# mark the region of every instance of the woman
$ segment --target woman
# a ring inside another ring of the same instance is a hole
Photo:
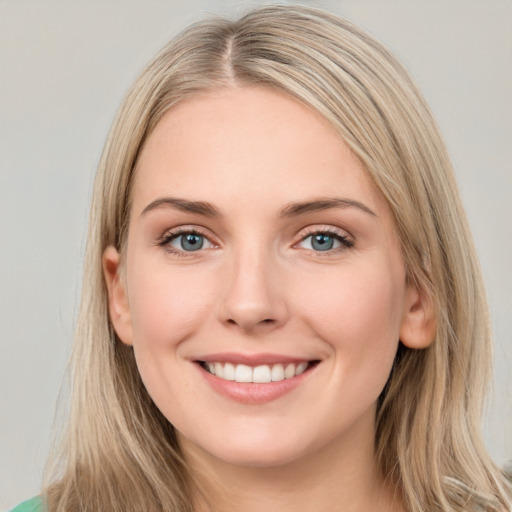
[[[192,27],[170,43],[142,74],[126,98],[107,140],[93,195],[81,310],[74,349],[72,410],[67,436],[44,494],[47,510],[197,511],[232,510],[365,510],[410,511],[510,510],[510,485],[485,452],[479,430],[481,406],[489,374],[490,338],[483,287],[471,239],[445,148],[428,108],[404,70],[381,45],[352,24],[310,7],[275,6],[257,9],[236,22],[214,19]]]

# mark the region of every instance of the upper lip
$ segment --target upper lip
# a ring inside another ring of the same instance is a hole
[[[308,362],[319,359],[293,356],[279,354],[267,353],[248,354],[228,352],[224,352],[222,353],[214,353],[205,355],[195,358],[196,361],[201,361],[209,363],[221,362],[235,364],[244,364],[250,366],[279,364]]]

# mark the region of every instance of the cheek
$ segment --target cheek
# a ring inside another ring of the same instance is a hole
[[[181,372],[184,359],[180,356],[182,343],[193,338],[205,321],[211,309],[212,298],[212,289],[201,285],[204,280],[189,270],[182,272],[175,269],[171,272],[165,265],[160,264],[153,267],[146,261],[143,265],[134,259],[129,287],[129,299],[133,333],[133,346],[138,369],[145,386],[156,405],[169,420],[174,423],[176,412],[176,405],[185,393],[193,402],[201,397],[195,397],[194,383],[189,381],[189,374]]]
[[[372,379],[372,372],[378,380],[386,379],[392,364],[399,340],[399,333],[403,307],[405,285],[401,281],[400,276],[394,277],[389,268],[379,271],[379,265],[372,265],[357,272],[352,269],[324,282],[321,288],[302,283],[303,290],[296,293],[297,297],[309,297],[302,310],[307,312],[308,320],[313,330],[329,345],[345,375],[349,374],[358,379],[362,376]]]
[[[135,267],[129,289],[129,300],[134,339],[134,343],[139,350],[144,346],[164,349],[175,346],[180,341],[190,336],[201,324],[211,307],[212,301],[212,280],[203,279],[199,273],[190,272],[190,268],[183,271],[170,270],[163,265],[156,265],[154,270],[146,263]],[[137,268],[145,270],[137,273]]]

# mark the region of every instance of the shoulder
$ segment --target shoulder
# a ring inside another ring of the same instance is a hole
[[[41,497],[35,497],[20,504],[16,507],[9,512],[44,512],[44,508],[43,503]]]

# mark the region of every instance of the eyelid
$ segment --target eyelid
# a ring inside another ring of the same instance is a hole
[[[219,244],[214,241],[212,235],[206,232],[206,230],[196,225],[185,225],[183,226],[178,226],[174,228],[167,229],[162,236],[157,239],[156,244],[164,249],[166,252],[183,257],[196,257],[205,250],[217,248]],[[187,251],[176,248],[171,245],[171,241],[175,240],[181,236],[188,234],[194,234],[205,238],[213,247],[202,248],[196,251]]]
[[[316,251],[312,249],[302,248],[304,250],[314,253],[319,256],[324,256],[349,249],[354,246],[354,239],[347,231],[333,226],[323,225],[316,225],[312,226],[309,226],[300,231],[297,236],[299,239],[292,246],[299,249],[298,245],[309,237],[318,234],[326,234],[331,236],[340,242],[341,246],[336,248],[324,251]]]
[[[297,235],[297,238],[299,238],[299,241],[307,237],[315,234],[324,233],[332,234],[336,236],[351,240],[353,239],[352,235],[344,229],[332,225],[314,224],[301,229]]]

